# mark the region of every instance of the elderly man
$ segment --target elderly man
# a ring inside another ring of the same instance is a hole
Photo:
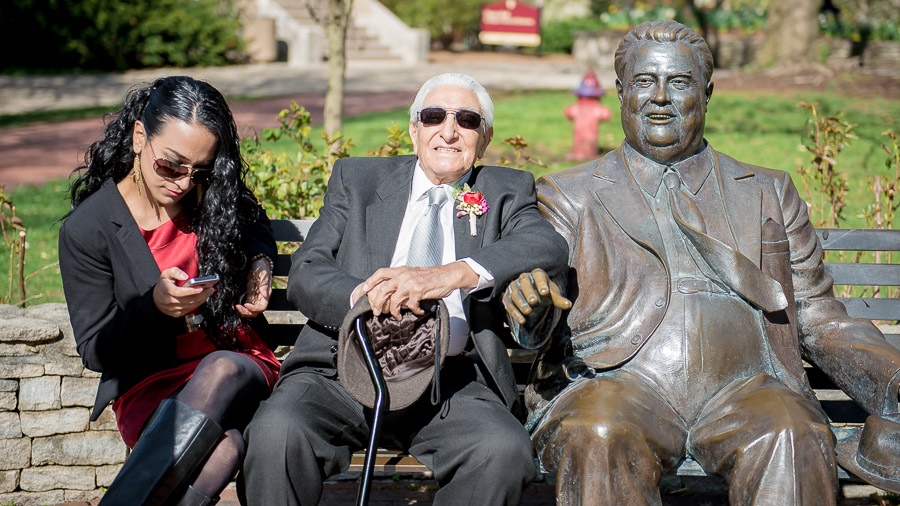
[[[896,412],[900,355],[868,320],[851,320],[832,294],[832,279],[823,269],[821,249],[803,203],[787,173],[744,164],[712,149],[703,137],[706,108],[713,91],[711,54],[702,37],[675,21],[655,21],[632,28],[618,48],[615,63],[625,142],[604,158],[545,177],[537,182],[540,210],[568,241],[570,274],[560,280],[574,304],[550,338],[535,325],[554,310],[554,299],[533,293],[557,287],[528,273],[511,285],[503,298],[523,345],[542,347],[540,362],[526,396],[532,440],[545,466],[557,471],[557,504],[659,505],[658,480],[688,453],[707,471],[729,479],[731,505],[834,505],[837,485],[834,440],[829,424],[807,381],[800,357],[813,362],[871,413]]]
[[[282,367],[280,379],[271,397],[262,404],[247,431],[248,451],[244,466],[246,503],[250,505],[317,505],[325,477],[347,470],[352,452],[365,447],[369,429],[365,409],[341,386],[336,374],[337,330],[354,301],[366,293],[375,314],[390,313],[397,317],[403,309],[418,311],[422,300],[444,298],[450,318],[449,356],[441,369],[440,402],[434,405],[427,394],[409,407],[386,414],[381,435],[382,442],[409,452],[430,468],[441,487],[433,502],[441,505],[518,504],[523,489],[536,476],[528,434],[514,414],[518,398],[503,338],[508,336],[500,299],[503,289],[521,272],[539,268],[560,275],[566,260],[566,243],[539,214],[531,173],[493,166],[473,166],[492,139],[493,105],[487,91],[470,76],[444,73],[424,83],[410,108],[409,130],[416,156],[343,159],[335,163],[322,209],[305,242],[294,255],[288,286],[289,299],[310,319]],[[481,197],[463,207],[456,195],[462,186]],[[456,213],[461,206],[473,213]]]

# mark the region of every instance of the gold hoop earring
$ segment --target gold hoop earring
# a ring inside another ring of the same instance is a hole
[[[197,182],[196,187],[196,193],[197,203],[198,207],[201,204],[202,200],[202,195],[203,185]]]
[[[132,179],[136,186],[139,195],[141,195],[141,188],[142,182],[140,160],[140,156],[138,153],[134,158],[133,170]]]

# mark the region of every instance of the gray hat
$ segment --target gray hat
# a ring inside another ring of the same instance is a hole
[[[376,359],[380,365],[388,392],[388,406],[390,410],[403,409],[418,400],[429,385],[438,381],[440,366],[444,361],[449,344],[450,330],[448,311],[443,301],[423,301],[421,306],[425,313],[417,316],[410,310],[403,310],[400,321],[387,314],[373,316],[367,296],[362,297],[347,314],[341,326],[338,341],[338,376],[343,387],[354,399],[366,406],[374,407],[375,391],[356,333],[355,319],[364,317],[364,327]],[[433,388],[438,392],[436,383]]]
[[[845,430],[843,438],[838,430],[839,440],[836,449],[837,459],[840,465],[848,471],[874,486],[900,494],[900,414],[880,415],[870,415],[861,429]]]

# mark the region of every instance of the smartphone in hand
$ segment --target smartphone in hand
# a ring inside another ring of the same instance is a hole
[[[213,275],[192,278],[187,281],[183,286],[187,287],[191,287],[208,288],[215,286],[218,282],[220,278],[218,274],[211,274]]]

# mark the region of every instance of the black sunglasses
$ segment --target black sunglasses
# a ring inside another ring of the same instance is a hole
[[[430,126],[434,126],[442,124],[446,119],[448,114],[454,115],[457,123],[461,128],[476,130],[481,124],[483,118],[480,114],[473,111],[461,109],[453,111],[438,107],[429,107],[420,110],[418,113],[419,120],[423,125]]]
[[[212,173],[212,169],[206,168],[198,168],[185,165],[179,164],[166,158],[156,158],[152,145],[148,140],[148,145],[151,151],[153,163],[153,167],[157,174],[164,178],[174,180],[188,175],[195,184],[202,184],[207,182]]]

